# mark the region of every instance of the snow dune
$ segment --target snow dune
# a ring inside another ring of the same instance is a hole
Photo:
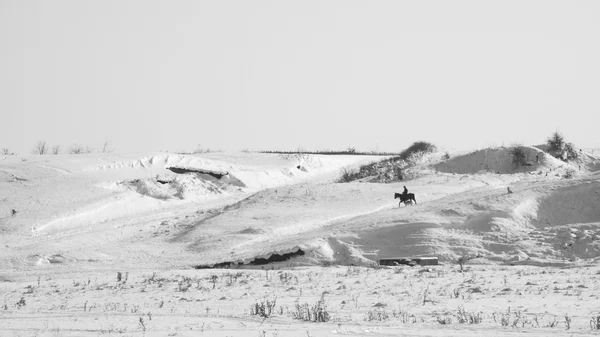
[[[91,260],[101,263],[119,261],[140,267],[161,265],[178,266],[210,265],[220,263],[249,263],[255,259],[303,251],[292,260],[300,264],[336,263],[369,265],[381,258],[436,255],[443,261],[452,261],[465,254],[495,261],[596,258],[600,216],[599,184],[596,175],[582,171],[573,179],[564,179],[563,172],[574,167],[557,161],[535,148],[527,148],[529,158],[537,156],[541,160],[523,169],[513,167],[507,149],[488,149],[444,160],[430,158],[412,169],[421,171],[414,180],[390,184],[362,183],[333,183],[343,167],[362,165],[385,157],[358,156],[279,155],[244,153],[213,153],[198,155],[169,154],[86,156],[49,156],[29,157],[25,160],[5,160],[0,164],[2,209],[1,223],[5,241],[0,262],[3,266],[33,265],[37,267],[76,264]],[[399,205],[393,196],[404,184],[417,195],[418,206]],[[52,257],[60,255],[60,263],[34,263],[38,260],[22,259],[23,255]],[[18,217],[7,216],[11,208],[18,209]],[[596,158],[590,155],[586,162],[594,162]],[[186,168],[174,172],[171,167]],[[508,195],[507,186],[514,192]]]

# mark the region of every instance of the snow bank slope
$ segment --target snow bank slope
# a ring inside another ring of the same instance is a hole
[[[510,155],[511,148],[504,148],[484,149],[456,157],[435,165],[435,168],[440,172],[464,174],[475,173],[482,171],[487,171],[504,174],[525,171],[534,171],[540,169],[547,171],[551,171],[563,167],[572,167],[568,164],[564,163],[542,151],[534,147],[522,146],[526,156],[527,166],[521,169],[517,168],[513,163],[511,153]],[[538,161],[535,160],[537,155]]]

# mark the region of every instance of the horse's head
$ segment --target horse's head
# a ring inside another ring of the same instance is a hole
[[[394,195],[394,199],[401,198],[401,194],[399,193],[395,193]]]

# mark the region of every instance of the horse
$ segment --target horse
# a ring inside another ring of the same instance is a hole
[[[406,206],[410,202],[412,206],[412,203],[413,201],[416,205],[417,203],[415,197],[416,196],[412,193],[409,193],[405,195],[400,193],[395,193],[394,196],[395,199],[400,199],[399,205],[404,202]]]

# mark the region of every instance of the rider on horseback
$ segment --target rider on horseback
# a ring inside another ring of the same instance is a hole
[[[404,188],[402,195],[403,194],[405,197],[408,193],[408,191],[405,185]]]

